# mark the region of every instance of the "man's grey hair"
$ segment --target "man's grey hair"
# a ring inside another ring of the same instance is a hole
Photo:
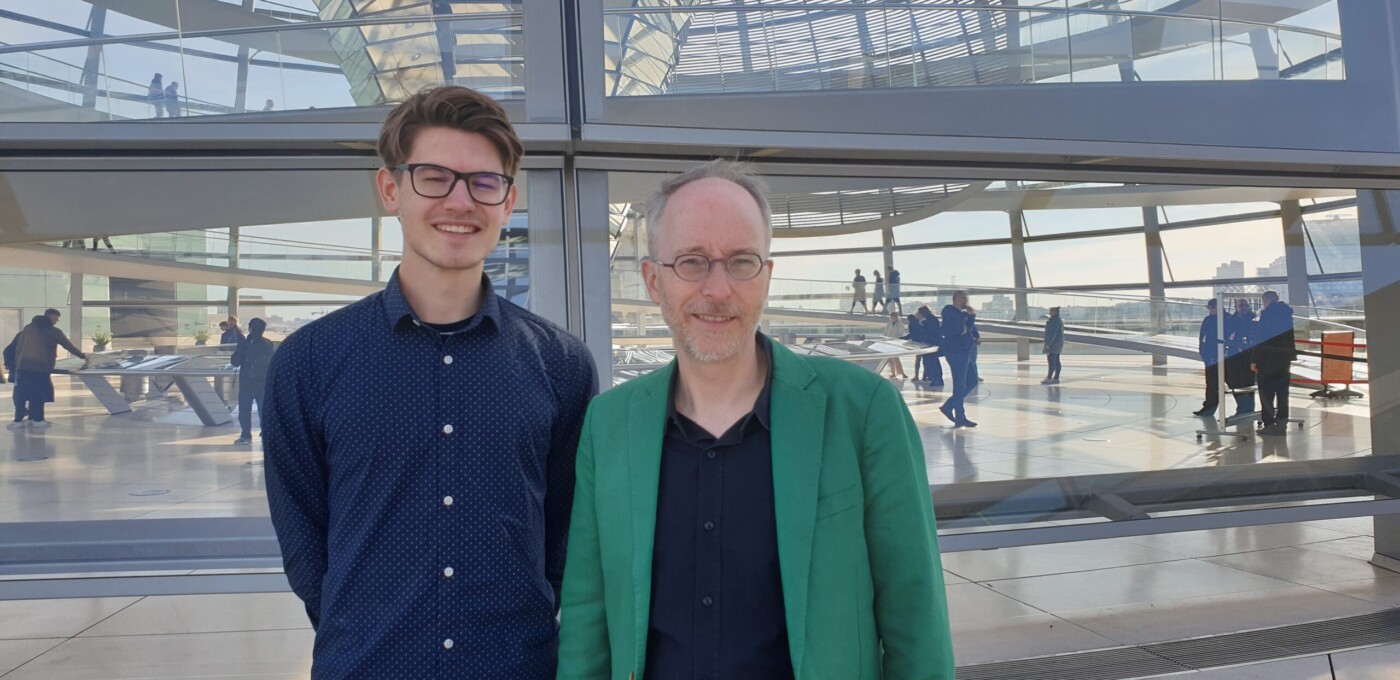
[[[772,224],[771,209],[766,196],[767,186],[750,163],[724,159],[715,159],[663,182],[660,188],[647,199],[644,205],[648,255],[654,260],[657,256],[657,244],[663,215],[670,197],[683,187],[698,180],[714,178],[729,181],[745,189],[756,202],[762,215],[765,229],[765,246],[771,246]]]

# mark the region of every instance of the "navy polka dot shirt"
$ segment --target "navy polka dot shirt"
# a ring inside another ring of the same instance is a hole
[[[448,332],[421,323],[403,296],[396,271],[385,290],[301,328],[283,343],[271,362],[262,419],[269,504],[290,584],[302,601],[317,633],[313,656],[313,678],[553,678],[556,670],[557,616],[574,482],[575,453],[587,402],[597,391],[596,370],[584,344],[558,327],[496,296],[486,279],[484,303],[477,314]]]

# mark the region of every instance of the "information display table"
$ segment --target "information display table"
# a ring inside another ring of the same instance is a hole
[[[83,382],[111,415],[132,412],[132,406],[126,395],[112,386],[109,377],[149,379],[154,389],[159,384],[176,387],[205,426],[216,426],[230,423],[233,419],[227,403],[214,388],[212,379],[237,377],[239,370],[230,364],[233,348],[232,344],[197,348],[186,354],[151,355],[142,350],[127,350],[89,355],[88,361],[73,358],[60,360],[56,365],[54,373],[73,375]]]

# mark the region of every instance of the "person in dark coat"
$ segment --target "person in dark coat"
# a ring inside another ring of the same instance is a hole
[[[45,404],[54,401],[54,389],[51,378],[57,359],[57,348],[61,346],[79,358],[86,359],[87,355],[71,343],[64,333],[55,325],[62,316],[56,309],[47,309],[44,315],[36,316],[14,339],[14,375],[16,379],[15,395],[16,415],[8,429],[18,429],[25,426],[26,417],[30,429],[45,429],[51,425],[45,418]]]
[[[915,312],[921,323],[922,338],[919,342],[934,345],[942,345],[941,321],[927,306],[922,306]],[[941,387],[945,385],[943,369],[939,359],[942,355],[941,351],[922,355],[916,359],[916,373],[921,363],[923,370],[924,381],[935,387]]]
[[[239,369],[239,379],[238,395],[241,436],[233,443],[238,444],[251,444],[252,439],[251,424],[253,406],[255,402],[260,412],[263,410],[264,398],[268,366],[274,353],[274,348],[270,341],[263,337],[266,327],[266,322],[258,317],[249,322],[249,334],[240,342],[231,359],[231,364]]]
[[[229,316],[227,320],[219,324],[221,331],[220,344],[226,344],[239,345],[244,339],[244,334],[238,325],[238,320],[236,316]]]
[[[1280,300],[1277,292],[1271,290],[1263,292],[1263,304],[1255,330],[1255,338],[1251,353],[1252,369],[1256,372],[1262,412],[1262,424],[1260,435],[1281,436],[1286,434],[1289,412],[1289,389],[1291,378],[1291,362],[1297,359],[1294,331],[1294,313],[1291,307]]]
[[[971,330],[973,317],[968,311],[968,295],[964,290],[953,293],[953,302],[942,309],[941,329],[942,337],[941,352],[949,367],[953,382],[953,392],[939,409],[956,427],[976,427],[976,423],[967,418],[964,401],[976,384],[970,381],[971,354],[974,342]]]
[[[161,73],[155,73],[148,87],[148,93],[147,97],[149,102],[154,108],[154,117],[159,118],[163,117],[165,113],[165,86],[163,85]]]
[[[181,116],[180,97],[178,89],[179,85],[177,81],[172,81],[170,85],[164,90],[164,101],[169,118],[177,117]]]
[[[1247,299],[1237,298],[1235,306],[1235,311],[1225,316],[1226,383],[1232,392],[1237,405],[1236,415],[1251,413],[1256,410],[1254,392],[1255,376],[1250,367],[1252,343],[1255,327],[1255,315]]]
[[[1065,341],[1063,320],[1060,316],[1060,307],[1049,307],[1049,317],[1045,324],[1043,342],[1043,353],[1047,355],[1047,376],[1041,384],[1058,384],[1061,370],[1061,356],[1063,352]]]
[[[1192,414],[1201,417],[1213,417],[1218,406],[1219,396],[1219,379],[1217,366],[1219,359],[1219,335],[1217,315],[1217,300],[1213,298],[1207,302],[1208,315],[1202,320],[1198,334],[1198,350],[1205,367],[1205,398],[1200,409]]]

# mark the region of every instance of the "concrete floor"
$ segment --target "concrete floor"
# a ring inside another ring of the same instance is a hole
[[[1356,518],[948,554],[944,556],[957,662],[961,665],[1186,638],[1362,614],[1400,606],[1400,575],[1370,566],[1372,522]],[[952,430],[936,409],[945,394],[908,383],[900,385],[923,434],[931,482],[939,483],[1225,465],[1369,454],[1370,446],[1366,400],[1323,404],[1295,394],[1293,409],[1306,425],[1283,439],[1197,443],[1194,433],[1201,421],[1189,415],[1200,403],[1199,368],[1184,363],[1155,371],[1140,357],[1068,357],[1059,387],[1042,386],[1039,358],[1024,366],[1002,356],[982,360],[984,382],[968,411],[980,428]],[[256,516],[266,514],[259,450],[232,445],[237,427],[206,428],[169,402],[152,403],[122,417],[107,417],[81,385],[60,380],[53,428],[41,434],[0,432],[0,522],[157,517]],[[7,678],[305,678],[309,668],[312,633],[294,596],[281,594],[203,595],[0,602],[0,676]],[[1206,678],[1400,678],[1400,648],[1377,648],[1190,675]]]

